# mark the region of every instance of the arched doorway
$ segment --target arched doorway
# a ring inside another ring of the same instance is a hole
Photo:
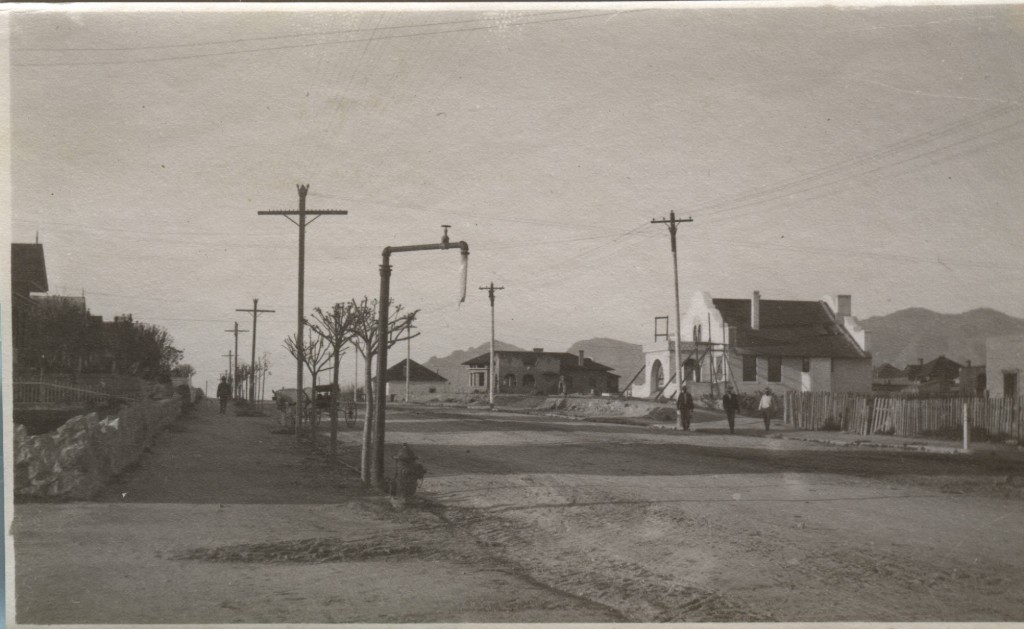
[[[523,388],[531,388],[535,387],[535,377],[531,374],[527,374],[523,376],[522,383]]]
[[[663,367],[660,360],[655,360],[652,365],[651,370],[651,389],[650,393],[652,396],[658,393],[664,385],[665,376]]]

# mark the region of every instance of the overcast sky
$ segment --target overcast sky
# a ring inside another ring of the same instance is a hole
[[[395,255],[392,296],[422,313],[412,358],[421,361],[489,339],[488,300],[479,285],[498,283],[498,338],[520,345],[562,351],[575,341],[600,336],[641,343],[651,338],[654,317],[672,310],[672,271],[667,228],[648,222],[674,211],[695,221],[680,227],[680,281],[684,304],[695,290],[740,299],[759,289],[765,299],[817,299],[826,294],[850,293],[856,317],[868,317],[918,305],[948,314],[988,306],[1024,318],[1024,138],[1024,5],[875,8],[647,8],[604,4],[531,10],[459,6],[454,11],[360,7],[355,10],[116,13],[57,7],[17,13],[11,18],[12,240],[44,243],[51,293],[86,294],[90,310],[109,319],[122,312],[167,327],[203,380],[215,381],[233,338],[226,331],[256,297],[275,313],[260,317],[257,351],[271,353],[274,386],[294,382],[294,365],[281,343],[296,327],[297,228],[282,217],[258,217],[256,211],[297,207],[296,183],[310,183],[309,208],[348,209],[349,216],[323,217],[307,229],[306,308],[378,293],[381,248],[438,241],[443,223],[471,246],[469,300],[457,306],[458,254],[449,251]]]

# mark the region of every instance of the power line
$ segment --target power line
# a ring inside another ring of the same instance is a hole
[[[151,59],[108,61],[86,61],[43,63],[11,63],[16,67],[51,67],[124,65],[195,59],[262,52],[266,52],[322,46],[351,44],[372,41],[389,40],[487,30],[512,26],[525,26],[565,21],[579,20],[640,11],[645,9],[634,9],[629,11],[618,11],[578,16],[506,23],[496,26],[486,26],[444,30],[356,39],[255,48],[241,50],[174,56]]]
[[[16,52],[30,51],[37,52],[90,52],[95,51],[114,52],[138,50],[167,49],[215,45],[307,37],[320,37],[353,33],[364,32],[372,29],[360,28],[339,30],[255,37],[239,38],[201,42],[120,47],[82,47],[76,48],[60,47],[22,47],[11,48]],[[392,30],[461,24],[490,21],[495,18],[475,18],[467,20],[458,20],[420,24],[399,25],[382,28],[378,30]],[[575,12],[579,10],[568,10],[548,13],[545,14],[558,14]]]

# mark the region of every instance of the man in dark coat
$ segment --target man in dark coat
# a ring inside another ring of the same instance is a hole
[[[225,377],[222,377],[217,389],[217,396],[220,402],[220,413],[225,415],[228,402],[232,396],[231,388]]]
[[[726,415],[729,427],[730,434],[734,434],[735,420],[736,413],[739,409],[739,398],[730,385],[726,385],[726,391],[723,397],[723,409]]]
[[[693,397],[687,389],[686,385],[683,385],[677,397],[676,407],[677,409],[677,429],[689,431],[694,405]]]

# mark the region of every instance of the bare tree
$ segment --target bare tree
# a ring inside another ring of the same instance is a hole
[[[337,452],[338,408],[340,399],[339,374],[340,359],[344,354],[343,347],[352,341],[357,313],[355,301],[343,304],[337,302],[327,313],[317,306],[314,310],[311,321],[306,321],[309,328],[326,342],[330,348],[333,368],[332,387],[332,401],[330,409],[331,432],[330,443],[330,450],[332,458]]]
[[[306,332],[306,338],[300,353],[296,343],[294,334],[285,338],[284,345],[293,358],[300,359],[311,375],[311,388],[309,424],[311,443],[315,444],[317,424],[317,417],[315,409],[315,390],[318,376],[326,367],[331,358],[330,347],[323,338],[307,327]],[[305,405],[304,402],[305,398],[304,391],[298,391],[297,395],[299,412],[296,417],[296,431],[297,435]]]
[[[352,340],[360,354],[364,357],[366,409],[363,434],[361,460],[361,477],[364,482],[369,482],[370,476],[371,452],[374,446],[373,442],[374,404],[372,390],[372,368],[373,358],[379,348],[378,327],[378,300],[364,297],[359,303],[354,300],[350,303],[353,313]],[[387,348],[391,347],[400,340],[405,340],[419,311],[403,312],[403,307],[390,299],[389,303],[387,327]],[[385,386],[385,383],[377,383],[377,386]]]

